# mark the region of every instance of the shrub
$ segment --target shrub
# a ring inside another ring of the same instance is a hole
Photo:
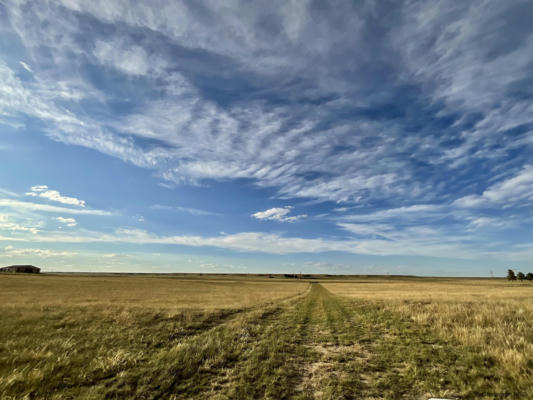
[[[526,275],[526,280],[531,281],[533,281],[533,273],[529,272]]]
[[[517,277],[518,280],[522,281],[526,278],[525,277],[524,273],[520,272],[518,272]]]

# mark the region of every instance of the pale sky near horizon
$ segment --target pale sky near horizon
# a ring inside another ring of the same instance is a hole
[[[31,263],[52,271],[219,272],[276,272],[504,276],[507,269],[533,271],[533,3],[526,1],[360,1],[356,2],[290,1],[194,1],[58,0],[42,1],[0,0],[0,264]]]

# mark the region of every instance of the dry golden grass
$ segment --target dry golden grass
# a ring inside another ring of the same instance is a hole
[[[383,303],[388,309],[406,316],[415,322],[429,327],[444,339],[453,339],[464,345],[476,347],[483,354],[494,357],[499,368],[512,376],[519,385],[533,395],[533,379],[531,375],[533,368],[533,285],[529,283],[510,282],[498,279],[485,280],[467,279],[432,279],[410,280],[370,279],[325,283],[325,287],[334,293],[345,297]]]
[[[0,275],[0,304],[4,307],[19,307],[27,306],[33,309],[52,306],[113,306],[167,309],[199,309],[204,310],[234,308],[244,308],[294,295],[303,292],[308,284],[303,282],[290,282],[285,280],[235,277],[204,277],[198,276],[191,278],[166,276],[89,276],[67,275],[5,275]]]
[[[252,276],[61,276],[0,275],[0,399],[98,400],[103,398],[118,399],[248,399],[252,398],[337,399],[424,399],[438,397],[484,400],[503,399],[529,400],[533,398],[532,355],[533,286],[496,280],[376,279],[325,279],[319,285],[297,280]]]
[[[238,331],[239,323],[255,313],[294,298],[308,290],[308,283],[276,279],[211,277],[103,276],[53,276],[9,275],[0,275],[0,399],[100,399],[114,392],[113,398],[156,398],[153,382],[173,381],[174,375],[161,373],[169,365],[158,363],[160,358],[172,353],[173,348],[181,349],[175,367],[186,372],[195,385],[201,386],[194,377],[198,366],[203,364],[207,357],[219,357],[224,360],[231,359],[234,341],[231,332]],[[195,350],[209,346],[208,352],[189,351],[188,342]],[[135,385],[142,379],[146,380],[142,389],[137,389]],[[221,331],[217,337],[210,334]],[[144,391],[142,395],[132,393]]]

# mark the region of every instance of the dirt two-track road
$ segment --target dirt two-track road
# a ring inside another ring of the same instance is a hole
[[[462,398],[500,398],[501,393],[492,392],[495,373],[491,372],[491,362],[471,349],[439,338],[429,329],[420,326],[373,303],[347,300],[333,294],[319,283],[311,283],[305,294],[261,308],[237,313],[218,325],[184,339],[179,346],[163,357],[167,385],[157,385],[156,394],[172,393],[173,398],[226,399],[426,399],[433,397]],[[190,368],[180,368],[190,362]]]

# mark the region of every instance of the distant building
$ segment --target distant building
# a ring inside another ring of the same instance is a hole
[[[9,266],[1,268],[0,267],[0,272],[24,273],[40,273],[40,268],[36,267],[32,265],[11,265],[13,266]]]

